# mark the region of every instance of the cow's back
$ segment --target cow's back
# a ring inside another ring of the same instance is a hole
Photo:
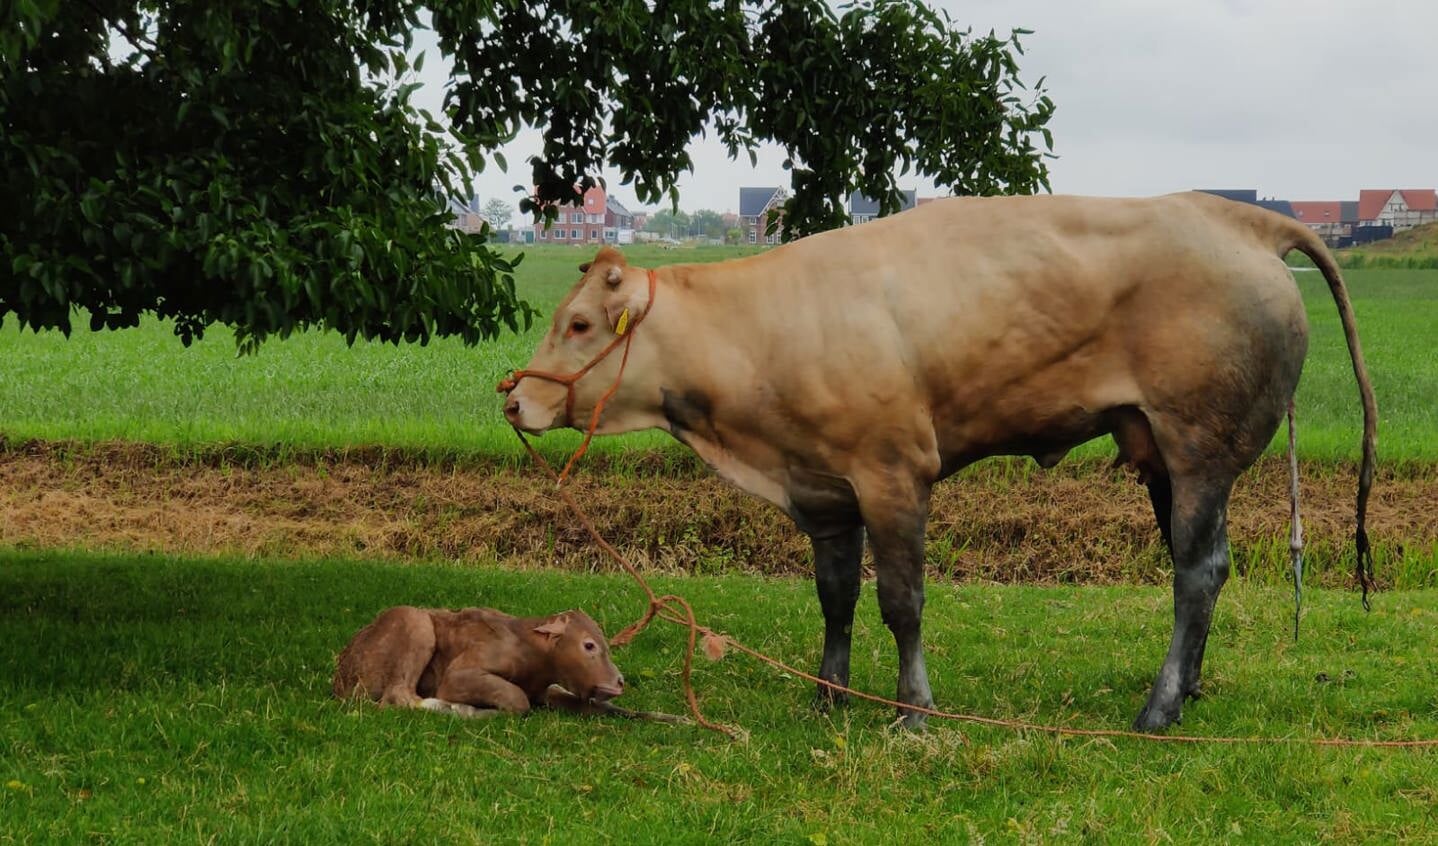
[[[1203,374],[1210,358],[1236,343],[1226,326],[1259,333],[1303,319],[1298,293],[1271,242],[1269,213],[1197,193],[1143,199],[1059,197],[950,198],[865,224],[815,235],[747,260],[744,273],[766,280],[759,302],[782,317],[758,343],[777,397],[794,405],[787,414],[815,426],[848,427],[833,439],[847,442],[913,408],[934,424],[937,450],[947,455],[1003,452],[1051,428],[1058,440],[1089,438],[1103,428],[1096,409],[1144,405],[1156,393],[1178,394],[1195,389],[1184,374]]]

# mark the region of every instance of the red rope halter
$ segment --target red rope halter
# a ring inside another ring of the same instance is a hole
[[[624,349],[619,370],[612,384],[595,405],[581,445],[567,462],[557,480],[559,484],[563,483],[577,460],[586,452],[595,433],[604,407],[618,390],[629,355],[630,347],[636,329],[652,310],[657,288],[656,270],[650,269],[647,273],[649,292],[648,301],[643,311],[628,322],[610,343],[585,365],[573,373],[559,374],[547,371],[524,369],[514,371],[497,385],[497,392],[507,395],[515,389],[522,378],[533,377],[564,385],[567,391],[564,423],[565,427],[574,427],[575,384],[623,343]]]

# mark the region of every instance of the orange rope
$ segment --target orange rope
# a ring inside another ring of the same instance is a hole
[[[647,608],[640,618],[610,639],[614,647],[627,644],[657,618],[688,628],[688,639],[682,671],[683,694],[698,725],[736,739],[744,730],[708,720],[700,709],[691,676],[695,648],[699,635],[715,640],[796,677],[854,697],[929,716],[1001,728],[1066,736],[1131,739],[1167,743],[1202,743],[1232,745],[1302,745],[1324,747],[1377,748],[1438,748],[1438,739],[1394,740],[1335,738],[1205,736],[1149,733],[1114,729],[1085,729],[1041,724],[946,711],[903,703],[854,689],[807,673],[698,623],[691,605],[681,595],[657,595],[637,568],[604,538],[563,484],[575,462],[586,451],[598,425],[604,404],[617,392],[628,358],[628,342],[613,384],[596,405],[581,446],[567,462],[562,473],[557,473],[517,428],[513,429],[533,460],[556,481],[556,491],[600,548],[638,583],[648,599]],[[612,344],[569,382],[553,379],[571,385],[576,379],[616,346]],[[653,270],[649,271],[651,305],[653,300],[655,278]],[[547,374],[529,373],[544,378],[553,378]],[[633,325],[627,336],[632,341]],[[671,608],[677,605],[683,614]]]

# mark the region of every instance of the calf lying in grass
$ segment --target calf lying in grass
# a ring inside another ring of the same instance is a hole
[[[609,701],[623,693],[624,678],[611,660],[606,638],[596,623],[582,611],[573,610],[546,617],[518,618],[487,607],[455,611],[398,606],[386,610],[353,637],[339,656],[332,689],[335,697],[364,697],[383,705],[422,708],[476,718],[502,713],[522,714],[537,706],[675,722],[682,718],[618,708]]]

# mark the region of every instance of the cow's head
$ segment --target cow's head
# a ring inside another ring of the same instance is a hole
[[[607,640],[596,622],[581,610],[571,610],[546,620],[534,628],[534,632],[542,637],[543,648],[549,653],[555,678],[558,684],[583,701],[595,700],[604,701],[622,695],[624,688],[624,678],[612,661]]]
[[[579,265],[583,275],[553,313],[551,328],[524,369],[563,376],[577,372],[596,358],[649,308],[649,284],[646,270],[629,266],[618,249],[603,246],[592,261]],[[559,426],[586,428],[595,404],[614,381],[624,351],[621,344],[574,384],[572,416],[566,420],[569,389],[566,385],[537,376],[522,376],[505,399],[504,414],[511,424],[529,433],[540,433]],[[647,384],[652,367],[645,363],[652,355],[651,346],[635,340],[630,351],[630,360],[620,391],[606,406],[598,432],[613,433],[657,425],[643,410],[639,398],[650,393],[657,395],[657,389]]]

